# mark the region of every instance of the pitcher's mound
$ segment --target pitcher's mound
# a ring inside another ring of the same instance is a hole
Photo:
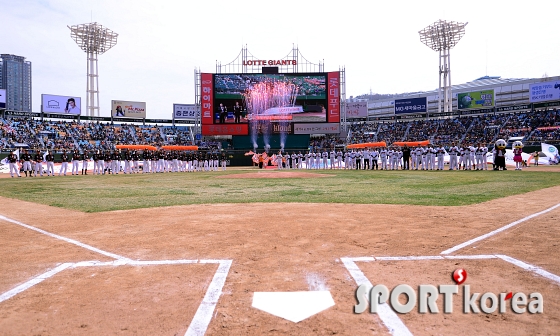
[[[296,172],[274,172],[265,171],[261,172],[253,173],[233,174],[229,175],[218,176],[215,178],[226,178],[233,179],[238,178],[242,179],[257,178],[313,178],[328,177],[333,175],[325,174],[314,173]]]

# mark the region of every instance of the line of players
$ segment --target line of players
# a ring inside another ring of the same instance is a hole
[[[225,153],[220,154],[211,152],[179,151],[146,151],[142,153],[135,151],[98,151],[91,154],[87,152],[81,153],[76,150],[71,154],[64,150],[60,156],[61,164],[58,175],[66,175],[71,163],[71,175],[79,175],[81,169],[81,175],[88,175],[89,162],[93,160],[93,174],[96,175],[125,173],[123,174],[146,173],[185,172],[208,171],[226,170],[227,160]],[[22,169],[26,177],[46,176],[55,176],[54,167],[54,156],[50,151],[44,155],[38,150],[33,156],[25,149],[19,158],[22,165]],[[17,165],[18,157],[13,153],[8,156],[11,176],[21,177]],[[43,162],[46,162],[46,170],[43,169]]]
[[[449,154],[449,170],[487,170],[487,164],[486,157],[489,149],[480,143],[477,147],[470,145],[457,146],[453,142],[448,152],[441,146],[429,145],[425,147],[402,147],[397,146],[383,147],[379,149],[371,149],[345,151],[315,152],[283,154],[279,152],[275,158],[279,169],[302,169],[305,161],[305,169],[346,169],[383,170],[396,170],[400,169],[409,170],[444,170],[445,153]]]

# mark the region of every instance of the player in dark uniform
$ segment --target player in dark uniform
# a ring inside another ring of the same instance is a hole
[[[34,175],[36,178],[37,174],[40,174],[40,176],[43,176],[43,167],[42,165],[43,157],[40,151],[41,150],[36,150],[36,152],[34,156]]]
[[[67,168],[68,168],[68,164],[70,161],[70,157],[66,152],[64,149],[61,155],[61,165],[58,176],[59,175],[60,176],[63,172],[64,176],[66,176]]]
[[[111,169],[113,174],[118,174],[120,170],[120,165],[121,157],[119,151],[115,150],[116,151],[113,151],[111,155],[112,163],[112,169]]]
[[[17,155],[12,152],[8,157],[10,172],[12,179],[14,176],[14,172],[18,177],[22,177],[21,176],[19,172],[19,168],[17,164],[18,159]]]
[[[84,152],[81,156],[82,160],[82,175],[87,175],[88,165],[89,155],[87,151],[88,150],[84,150]]]
[[[24,149],[20,159],[22,163],[22,169],[24,172],[26,177],[31,177],[32,175],[31,160],[32,158],[27,149]],[[29,176],[28,174],[29,171]]]
[[[54,156],[50,150],[46,156],[47,166],[47,176],[51,176],[54,177]]]

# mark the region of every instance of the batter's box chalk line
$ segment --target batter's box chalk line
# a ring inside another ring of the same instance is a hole
[[[1,215],[0,220],[1,220],[27,228],[56,239],[64,241],[103,255],[116,259],[109,262],[91,261],[84,261],[72,263],[63,263],[51,270],[39,275],[16,287],[0,295],[0,303],[5,301],[43,281],[67,269],[72,269],[80,267],[104,267],[111,266],[115,267],[124,265],[133,266],[181,265],[182,264],[219,264],[218,268],[213,277],[203,299],[198,308],[184,336],[200,336],[205,334],[213,315],[215,308],[222,293],[223,288],[233,260],[210,259],[204,260],[187,260],[183,259],[177,260],[164,260],[146,261],[134,260],[109,252],[102,250],[81,242],[55,234],[46,231]]]
[[[408,261],[431,260],[470,260],[493,259],[499,259],[507,262],[548,279],[560,285],[560,277],[545,270],[537,266],[532,265],[508,256],[496,254],[497,255],[480,255],[448,256],[444,255],[432,256],[411,256],[389,257],[368,257],[340,258],[340,259],[358,286],[365,285],[367,288],[366,292],[373,288],[372,284],[357,265],[356,262],[387,261]],[[392,335],[413,335],[394,311],[390,307],[387,303],[378,304],[378,312],[377,314]]]

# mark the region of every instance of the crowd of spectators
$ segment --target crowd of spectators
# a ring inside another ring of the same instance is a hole
[[[384,141],[388,144],[398,141],[419,141],[430,140],[432,143],[449,147],[451,143],[488,144],[499,138],[522,137],[525,144],[537,144],[544,141],[553,144],[560,144],[560,110],[541,111],[500,114],[489,114],[446,119],[378,122],[365,122],[350,124],[347,136],[329,135],[311,138],[309,148],[314,151],[329,149],[348,144]],[[231,149],[231,144],[219,140],[195,139],[187,126],[176,127],[151,125],[117,124],[99,122],[53,121],[14,117],[0,120],[0,148],[11,148],[25,146],[32,148],[45,148],[53,150],[71,149],[90,150],[100,149],[110,150],[121,144],[136,145],[196,145],[207,148],[220,148],[224,145]]]

